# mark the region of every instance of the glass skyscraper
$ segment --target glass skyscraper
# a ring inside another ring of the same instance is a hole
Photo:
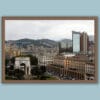
[[[72,35],[73,45],[73,52],[75,53],[79,53],[80,51],[80,32],[78,32],[72,31]]]

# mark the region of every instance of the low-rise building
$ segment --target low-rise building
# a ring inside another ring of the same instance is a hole
[[[89,59],[88,55],[80,54],[72,56],[70,56],[64,57],[66,56],[59,55],[55,57],[53,62],[53,66],[56,67],[60,68],[60,70],[59,74],[63,76],[68,76],[75,77],[77,79],[85,79],[87,74],[93,74],[94,76],[94,70],[95,72],[94,67],[94,65],[90,63],[89,64]]]

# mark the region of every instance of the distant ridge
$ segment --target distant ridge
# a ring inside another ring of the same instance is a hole
[[[24,39],[14,40],[9,40],[5,42],[7,43],[19,45],[20,43],[20,46],[27,45],[35,44],[33,45],[37,46],[41,46],[48,47],[53,47],[57,46],[57,42],[53,40],[47,39],[39,39],[37,40],[25,38]]]

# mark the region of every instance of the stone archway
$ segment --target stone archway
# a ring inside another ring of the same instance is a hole
[[[24,71],[25,73],[25,75],[30,75],[31,74],[30,70],[31,71],[30,58],[28,57],[16,57],[15,60],[15,67],[14,65],[15,69],[20,69]]]
[[[21,63],[20,65],[20,69],[24,71],[25,73],[26,76],[28,72],[27,71],[26,64],[25,63]]]

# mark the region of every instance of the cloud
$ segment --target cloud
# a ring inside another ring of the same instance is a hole
[[[72,31],[77,31],[81,32],[85,31],[86,32],[90,35],[94,35],[94,21],[92,20],[6,20],[5,27],[5,36],[6,40],[15,40],[23,38],[38,39],[43,39],[45,38],[55,40],[59,40],[64,38],[68,38],[71,39],[72,37]]]

